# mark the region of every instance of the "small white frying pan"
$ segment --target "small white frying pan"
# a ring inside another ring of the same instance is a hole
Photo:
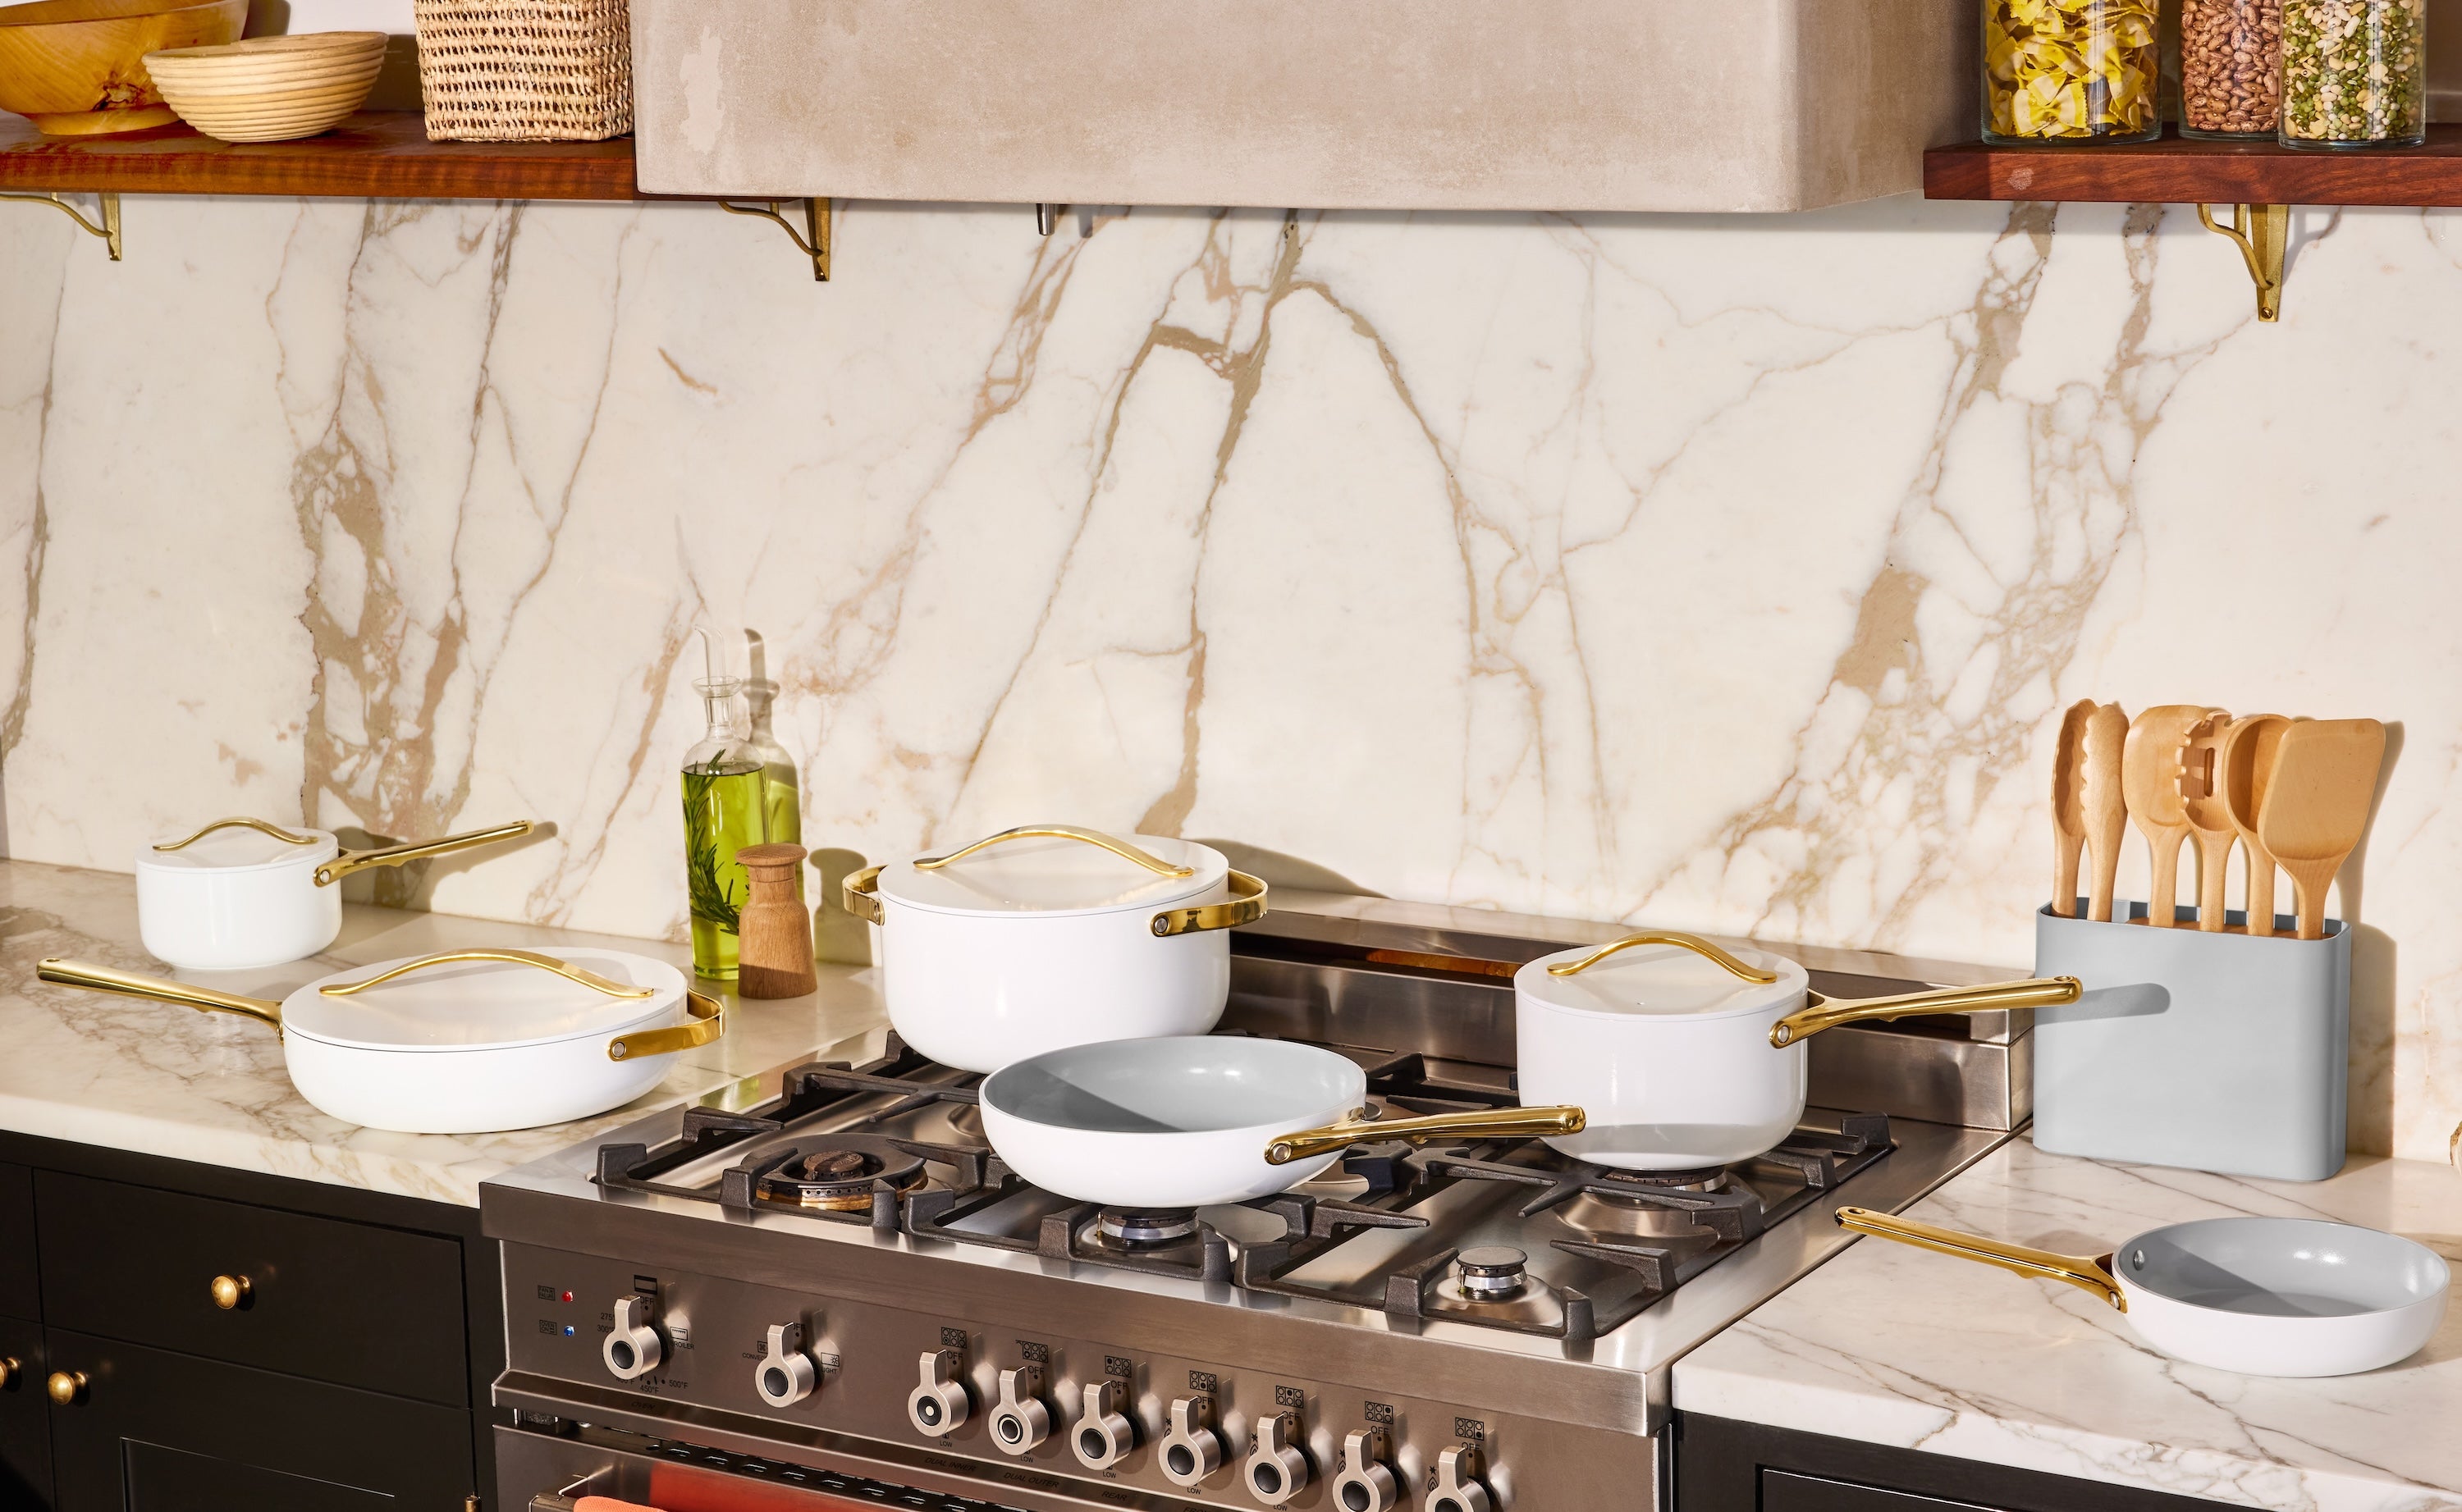
[[[2079,1287],[2122,1310],[2147,1345],[2184,1361],[2251,1375],[2311,1377],[2358,1374],[2407,1359],[2434,1335],[2445,1310],[2451,1274],[2444,1259],[2416,1242],[2367,1227],[2306,1219],[2258,1216],[2208,1219],[2149,1229],[2099,1257],[2069,1256],[2004,1243],[1859,1207],[1838,1208],[1836,1222],[1850,1230]]]

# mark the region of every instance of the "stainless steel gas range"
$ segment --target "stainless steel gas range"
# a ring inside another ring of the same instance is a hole
[[[970,1075],[929,1063],[883,1033],[870,1057],[785,1067],[747,1099],[673,1110],[503,1176],[482,1191],[486,1231],[503,1241],[509,1364],[494,1395],[518,1419],[498,1432],[498,1506],[555,1512],[584,1494],[613,1495],[677,1512],[886,1506],[1025,1509],[1252,1507],[1566,1512],[1667,1504],[1667,1385],[1673,1361],[1838,1249],[1837,1204],[1900,1209],[1998,1143],[2024,1116],[2028,1029],[2022,1013],[1834,1031],[1812,1072],[1816,1109],[1778,1150],[1735,1167],[1651,1180],[1577,1164],[1527,1139],[1359,1147],[1323,1180],[1275,1200],[1196,1211],[1103,1211],[1026,1186],[983,1142]],[[1235,992],[1222,1029],[1328,1043],[1362,1063],[1379,1109],[1402,1115],[1513,1102],[1511,966],[1563,946],[1613,936],[1609,927],[1328,896],[1277,894],[1277,912],[1235,940]],[[1825,992],[1852,996],[1979,978],[1974,969],[1792,948]]]

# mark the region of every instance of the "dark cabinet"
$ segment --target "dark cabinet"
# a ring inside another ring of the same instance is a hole
[[[31,1169],[23,1165],[0,1161],[0,1315],[32,1318],[39,1317],[35,1252],[31,1238],[35,1229]]]
[[[1944,1500],[1929,1496],[1775,1470],[1762,1470],[1760,1477],[1760,1512],[1998,1512],[1975,1502]]]
[[[2217,1502],[1907,1449],[1690,1414],[1677,1414],[1674,1448],[1676,1512],[2214,1512]]]
[[[0,1316],[0,1363],[6,1363],[6,1380],[0,1382],[0,1508],[37,1507],[46,1504],[52,1480],[47,1399],[44,1387],[49,1368],[38,1323]]]

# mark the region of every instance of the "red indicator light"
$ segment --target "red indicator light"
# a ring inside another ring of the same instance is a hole
[[[569,1289],[561,1291],[561,1301],[565,1303],[572,1303],[574,1299],[574,1293]]]

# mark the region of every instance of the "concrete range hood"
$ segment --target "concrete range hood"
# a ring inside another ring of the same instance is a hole
[[[639,186],[650,193],[968,202],[1457,210],[1793,211],[1917,189],[1923,147],[1975,136],[1976,0],[632,0]]]

